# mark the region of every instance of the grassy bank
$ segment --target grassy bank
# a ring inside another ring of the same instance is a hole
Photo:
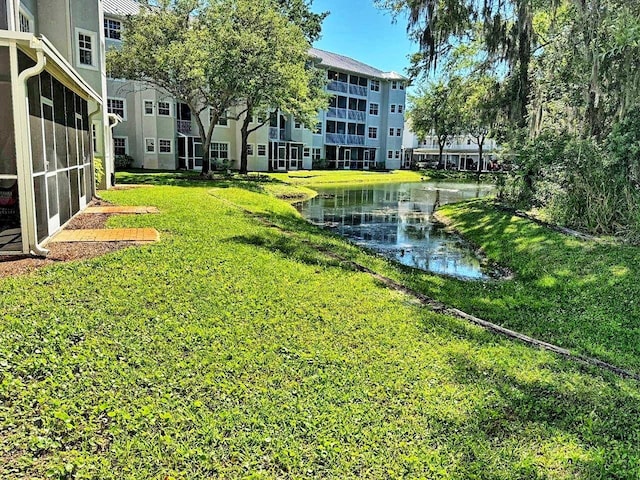
[[[304,223],[290,205],[272,196],[262,182],[193,182],[103,194],[119,204],[158,206],[161,215],[112,218],[110,226],[152,226],[162,231],[161,243],[121,251],[96,260],[53,266],[28,277],[0,280],[0,478],[190,479],[231,478],[635,478],[640,474],[639,440],[640,390],[639,385],[494,336],[457,320],[427,311],[399,294],[323,255],[317,246],[328,246],[389,271],[394,267]],[[237,205],[280,223],[289,231],[288,236],[250,217]],[[454,296],[448,280],[431,277],[431,290]],[[464,228],[463,210],[447,211]]]
[[[274,173],[268,175],[272,178],[288,184],[297,186],[302,185],[309,187],[317,186],[340,185],[352,185],[409,182],[418,182],[422,180],[423,176],[418,172],[402,170],[387,172],[347,171],[306,171],[282,173]]]

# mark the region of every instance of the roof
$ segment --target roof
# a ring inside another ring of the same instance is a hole
[[[310,48],[309,53],[311,56],[320,60],[320,65],[368,76],[388,80],[407,80],[407,78],[395,72],[385,72],[356,60],[342,55],[314,48]]]
[[[103,5],[104,13],[108,15],[120,16],[133,15],[139,13],[140,9],[138,2],[135,0],[103,0]]]

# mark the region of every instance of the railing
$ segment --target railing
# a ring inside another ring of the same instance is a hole
[[[192,124],[190,120],[177,120],[177,128],[179,133],[186,135],[190,135],[192,132]]]
[[[272,140],[279,141],[277,140],[283,141],[287,141],[286,130],[284,129],[279,129],[276,127],[269,127],[269,139]]]
[[[326,142],[332,144],[345,144],[346,142],[346,135],[344,134],[332,133],[327,133],[326,136]]]
[[[326,133],[326,143],[332,144],[343,145],[350,145],[361,146],[365,145],[365,136],[361,135],[357,135],[332,133]]]
[[[365,136],[361,135],[348,135],[347,138],[347,144],[350,145],[364,145],[365,143]]]
[[[328,117],[344,119],[347,118],[347,110],[341,108],[329,107],[327,114]]]
[[[331,81],[327,86],[327,90],[343,93],[348,93],[349,89],[349,85],[347,83],[336,81]]]
[[[366,112],[352,110],[348,110],[348,119],[363,122],[367,121],[366,120]]]
[[[367,87],[365,87],[357,85],[349,85],[349,93],[352,95],[356,95],[360,96],[367,97],[368,93],[368,91]]]

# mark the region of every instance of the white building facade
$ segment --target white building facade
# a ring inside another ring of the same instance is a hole
[[[477,172],[480,153],[477,139],[468,134],[462,134],[453,137],[448,141],[443,150],[443,159],[441,167],[448,170],[469,171]],[[433,135],[427,136],[423,139],[419,139],[410,129],[410,125],[407,121],[403,142],[404,158],[405,165],[409,164],[424,168],[437,168],[439,163],[439,145],[437,136]],[[486,172],[498,169],[497,159],[499,147],[494,139],[486,138],[483,144],[482,162],[481,171]]]
[[[253,171],[285,171],[318,168],[353,169],[386,168],[395,169],[402,167],[402,143],[407,79],[396,73],[386,73],[350,58],[311,48],[310,55],[318,67],[327,72],[327,91],[332,95],[330,107],[319,114],[317,126],[304,126],[289,115],[277,111],[269,119],[256,117],[251,126],[267,121],[265,125],[248,136],[248,170]],[[192,113],[187,106],[156,90],[145,88],[137,82],[107,79],[108,103],[109,112],[119,116],[123,121],[114,128],[114,151],[117,156],[127,155],[133,158],[133,167],[166,170],[184,169],[197,171],[202,168],[202,142]],[[232,108],[214,129],[210,155],[212,163],[238,169],[242,146],[240,126],[245,118],[237,118],[237,112]],[[104,23],[107,48],[118,48],[121,43],[124,17],[139,12],[136,0],[104,0]],[[207,112],[202,113],[202,122],[208,128],[210,118]]]
[[[100,161],[106,171],[104,187],[113,171],[111,152],[110,122],[103,101],[106,84],[101,0],[0,0],[0,135],[0,254],[36,253],[44,256],[47,252],[41,245],[91,201],[95,188],[94,165]]]

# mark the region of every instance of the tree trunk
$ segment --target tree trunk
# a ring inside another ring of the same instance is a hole
[[[210,146],[213,129],[212,126],[216,124],[213,123],[214,119],[212,119],[212,123],[209,128],[209,131],[206,130],[200,116],[193,107],[194,106],[189,105],[190,110],[195,117],[198,128],[202,142],[203,151],[202,160],[202,168],[201,175],[203,176],[208,174],[210,170]]]
[[[478,137],[478,144],[479,150],[478,148],[479,158],[478,163],[477,172],[479,175],[482,171],[483,159],[483,150],[484,138],[480,137],[479,139]]]
[[[438,167],[441,168],[439,167],[445,168],[446,166],[447,165],[443,165],[443,157],[444,143],[439,140],[439,154]]]
[[[248,154],[247,150],[249,131],[248,131],[250,122],[252,114],[251,110],[248,108],[244,119],[242,124],[241,131],[241,139],[242,143],[240,163],[240,174],[248,174]]]

